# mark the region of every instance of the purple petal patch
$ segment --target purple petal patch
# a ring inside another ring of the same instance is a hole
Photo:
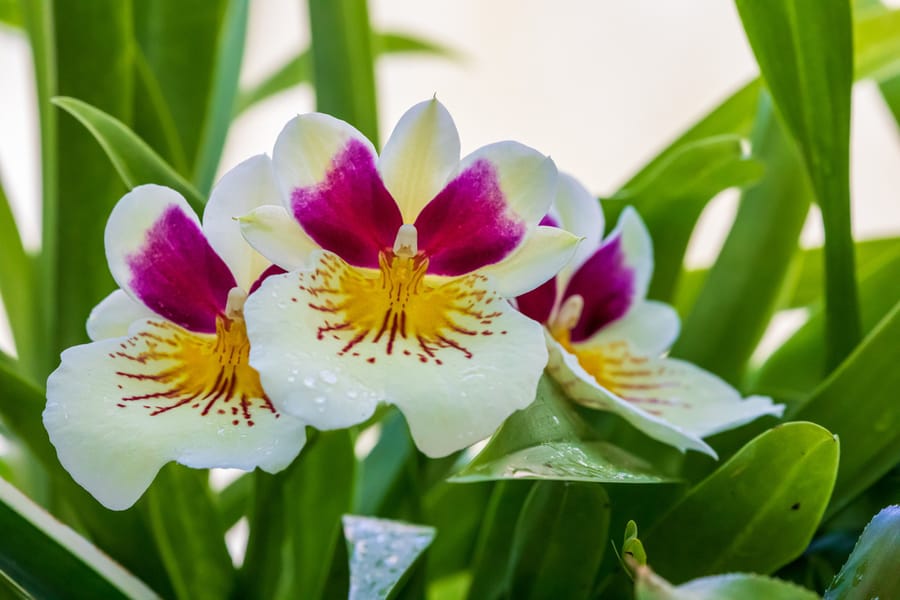
[[[263,271],[257,279],[253,283],[248,291],[248,295],[254,293],[268,277],[275,275],[283,274],[287,272],[282,268],[273,264]]]
[[[130,288],[146,306],[161,316],[191,331],[209,333],[216,332],[216,317],[225,310],[228,293],[237,283],[227,266],[208,243],[199,225],[175,205],[168,207],[146,233],[144,243],[138,251],[125,257],[132,274]]]
[[[498,262],[515,250],[526,234],[526,224],[509,210],[494,167],[488,160],[479,160],[457,176],[423,208],[416,220],[419,247],[430,259],[428,273],[455,276],[472,272],[481,267]]]
[[[631,306],[634,296],[634,270],[627,265],[621,243],[621,236],[617,236],[604,242],[598,249],[573,275],[565,291],[563,299],[576,294],[582,296],[584,303],[583,311],[579,320],[571,332],[571,341],[576,342],[586,340],[607,324],[623,316]]]
[[[379,252],[392,247],[398,230],[403,223],[399,207],[385,187],[376,168],[374,158],[367,147],[360,141],[352,139],[334,158],[325,179],[315,186],[294,189],[291,196],[292,213],[309,236],[324,249],[332,251],[351,265],[377,269]]]
[[[551,315],[555,304],[557,292],[557,278],[553,277],[535,289],[516,298],[516,305],[519,311],[530,318],[540,323],[547,323]]]

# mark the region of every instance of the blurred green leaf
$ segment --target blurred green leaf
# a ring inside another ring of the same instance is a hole
[[[275,475],[256,473],[257,485],[250,522],[250,535],[238,595],[244,597],[275,599],[302,598],[312,600],[323,596],[330,569],[330,559],[340,538],[341,516],[349,511],[352,499],[355,464],[352,441],[348,430],[315,433],[299,456],[287,469]]]
[[[238,477],[219,493],[217,500],[224,528],[229,529],[233,526],[243,517],[247,515],[250,508],[253,491],[253,476],[246,474]]]
[[[412,567],[435,538],[436,530],[430,527],[368,517],[345,515],[342,520],[344,533],[348,546],[350,579],[349,600],[383,600],[394,597]]]
[[[854,24],[853,38],[855,75],[857,79],[865,77],[882,80],[895,76],[900,70],[900,38],[897,34],[900,30],[900,9],[864,13]]]
[[[308,0],[313,71],[317,110],[330,114],[353,125],[378,147],[378,134],[372,39],[366,0]]]
[[[429,579],[437,579],[466,569],[470,563],[492,490],[492,485],[488,483],[469,485],[460,485],[444,482],[440,482],[427,492],[422,502],[423,522],[434,527],[439,533],[429,551],[427,559],[427,570]]]
[[[821,304],[816,304],[810,310],[810,316],[806,323],[778,348],[749,380],[748,387],[752,392],[771,395],[790,404],[805,400],[826,377],[821,368],[825,358],[822,343],[824,332],[824,316]],[[863,331],[867,333],[892,309],[897,298],[897,282],[900,278],[900,248],[892,246],[881,256],[860,270],[860,296],[862,305]]]
[[[576,599],[589,597],[596,572],[608,546],[608,531],[610,515],[610,503],[605,491],[601,485],[542,481],[534,485],[522,509],[511,544],[510,573],[510,598],[559,598]]]
[[[73,531],[63,525],[6,482],[0,479],[0,592],[5,578],[17,585],[18,589],[35,598],[132,599],[157,598],[153,591]]]
[[[821,519],[836,478],[839,452],[837,438],[820,426],[810,423],[788,423],[776,427],[755,438],[711,475],[692,489],[660,522],[644,535],[643,541],[650,563],[668,579],[679,582],[700,576],[732,571],[751,571],[767,574],[800,555],[811,539]]]
[[[701,578],[675,587],[657,575],[648,567],[638,568],[638,576],[635,583],[635,600],[718,600],[722,599],[735,600],[819,600],[819,596],[813,592],[789,582],[754,574],[730,574]]]
[[[827,366],[834,367],[849,354],[862,335],[856,286],[852,235],[850,225],[849,146],[851,90],[853,78],[853,52],[851,11],[848,0],[735,0],[744,28],[776,107],[803,155],[816,197],[821,209],[825,233],[826,309]]]
[[[654,241],[654,275],[648,295],[654,299],[669,300],[673,295],[689,239],[698,218],[709,200],[725,189],[745,186],[759,179],[763,172],[763,163],[745,155],[741,139],[730,134],[685,143],[636,181],[602,202],[604,210],[610,222],[628,205],[635,206],[648,228]]]
[[[487,446],[463,469],[450,479],[457,482],[473,482],[503,479],[537,479],[571,481],[624,483],[664,483],[676,480],[656,470],[647,462],[612,444],[600,440],[574,409],[558,384],[545,374],[540,381],[535,402],[525,409],[512,414],[491,439]]]
[[[228,597],[234,583],[235,572],[225,545],[223,523],[214,503],[207,483],[208,475],[206,471],[189,469],[176,464],[169,464],[162,469],[146,493],[145,508],[156,546],[170,576],[177,597],[184,600],[215,600]]]
[[[111,161],[126,187],[130,188],[147,183],[154,183],[170,187],[181,193],[198,213],[202,213],[205,200],[193,186],[167,164],[142,140],[121,122],[100,110],[75,98],[57,97],[52,102],[76,118],[94,137],[106,153],[106,160]],[[105,226],[107,214],[100,219]],[[102,269],[106,270],[105,261]]]
[[[17,28],[23,26],[23,19],[19,0],[0,0],[0,23],[9,26]]]
[[[304,83],[312,83],[312,71],[311,50],[304,49],[283,64],[259,83],[239,92],[235,108],[235,115],[240,114],[254,105],[278,93]],[[395,53],[419,53],[453,58],[454,54],[450,49],[414,36],[398,33],[373,33],[372,50],[376,56]]]
[[[20,366],[32,375],[38,376],[41,334],[37,322],[38,316],[34,300],[39,294],[35,288],[32,270],[33,264],[23,247],[17,226],[1,180],[0,183],[0,257],[0,294],[16,347],[16,351]]]
[[[531,482],[506,480],[498,482],[493,489],[476,544],[472,562],[472,578],[467,597],[471,600],[496,600],[508,594],[509,576],[507,567],[510,554],[510,542],[513,538],[520,513],[533,485]]]
[[[673,356],[685,359],[717,374],[733,384],[738,384],[746,364],[762,336],[775,310],[812,198],[801,160],[791,140],[773,114],[768,96],[764,93],[752,138],[753,156],[767,167],[759,182],[743,192],[735,220],[722,249],[684,323],[681,334],[672,351]]]
[[[404,417],[398,410],[392,409],[381,421],[381,432],[377,443],[363,461],[360,467],[360,483],[356,486],[355,513],[365,515],[382,515],[382,510],[393,500],[398,500],[395,495],[406,496],[403,492],[407,491],[404,485],[410,460],[415,458],[415,447],[410,437]]]
[[[839,473],[828,514],[832,514],[870,486],[897,464],[900,453],[900,404],[897,400],[900,387],[900,372],[896,367],[898,341],[900,337],[900,301],[833,374],[803,404],[793,406],[790,412],[791,418],[814,421],[838,435],[842,442]]]
[[[869,600],[875,598],[893,598],[900,597],[900,580],[897,576],[897,566],[900,562],[900,506],[889,506],[877,514],[867,526],[850,556],[838,575],[829,587],[824,596],[825,600]]]

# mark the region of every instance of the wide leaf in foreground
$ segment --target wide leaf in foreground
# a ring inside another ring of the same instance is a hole
[[[729,600],[754,600],[764,598],[768,600],[818,600],[818,595],[795,584],[755,574],[731,574],[700,578],[676,587],[657,575],[647,566],[638,567],[635,589],[635,600],[719,600],[727,598]]]
[[[849,558],[825,594],[825,600],[866,600],[874,598],[893,598],[900,597],[900,579],[895,572],[900,559],[900,506],[895,505],[886,508],[877,514],[864,530]]]

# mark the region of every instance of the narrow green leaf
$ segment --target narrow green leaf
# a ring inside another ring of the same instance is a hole
[[[635,600],[718,600],[722,599],[735,600],[819,600],[819,596],[813,592],[789,582],[754,574],[738,573],[701,578],[675,587],[654,573],[649,567],[638,568],[638,576],[635,583]]]
[[[740,138],[728,135],[686,143],[644,174],[638,182],[617,192],[614,196],[602,202],[609,221],[613,221],[624,207],[630,205],[636,208],[646,223],[654,242],[654,274],[649,293],[650,297],[668,301],[673,295],[690,235],[704,207],[716,195],[727,188],[744,186],[755,181],[762,175],[763,167],[760,162],[745,155]]]
[[[55,452],[43,427],[41,416],[45,401],[43,389],[25,378],[17,369],[17,364],[0,363],[0,416],[5,424],[22,440],[27,442],[30,451],[47,465],[58,464]]]
[[[172,581],[177,597],[186,600],[215,600],[228,597],[234,583],[234,570],[224,542],[224,528],[208,487],[206,471],[191,470],[171,463],[162,469],[146,493],[144,505],[156,545]]]
[[[684,323],[680,336],[671,353],[712,371],[733,384],[738,384],[746,364],[762,336],[775,310],[812,198],[808,183],[803,174],[801,160],[791,140],[773,114],[768,97],[764,93],[752,141],[753,156],[766,165],[762,180],[743,192],[736,218],[723,247]]]
[[[308,0],[312,46],[312,59],[316,94],[317,110],[327,113],[344,120],[353,125],[378,147],[378,131],[371,31],[366,0]]]
[[[19,1],[17,0],[0,0],[0,23],[8,26],[17,28],[23,26],[23,19]]]
[[[208,193],[212,186],[232,117],[238,89],[238,81],[244,48],[249,6],[249,0],[229,0],[218,37],[212,79],[203,124],[200,134],[199,145],[192,180],[202,193]]]
[[[610,513],[609,500],[602,486],[594,484],[578,484],[554,482],[540,482],[534,485],[521,511],[512,544],[510,564],[510,598],[561,598],[576,599],[589,597],[596,572],[608,546],[608,532]]]
[[[792,418],[814,421],[838,435],[842,442],[840,470],[828,514],[833,514],[875,482],[897,464],[900,447],[900,404],[897,400],[897,391],[900,387],[900,373],[896,367],[897,343],[900,338],[900,301],[893,309],[857,348],[854,352],[812,395],[810,399],[801,405],[792,408]]]
[[[692,489],[665,517],[644,536],[643,542],[651,564],[668,579],[679,582],[700,576],[733,571],[748,571],[770,573],[801,554],[811,539],[820,521],[835,482],[838,460],[838,440],[825,429],[812,423],[788,423],[774,428],[755,438],[711,475]]]
[[[398,410],[391,410],[381,422],[381,433],[377,444],[362,462],[360,472],[360,482],[356,489],[355,513],[365,515],[381,515],[382,510],[391,499],[398,486],[402,487],[408,463],[415,453],[415,447],[410,437],[404,417]]]
[[[476,545],[472,565],[472,578],[467,597],[471,600],[495,600],[507,596],[509,586],[507,565],[509,560],[510,541],[513,537],[521,510],[533,486],[530,482],[500,481],[494,487]]]
[[[735,0],[750,43],[778,110],[804,158],[822,215],[825,234],[826,306],[826,338],[828,367],[834,367],[849,353],[861,337],[861,331],[850,220],[849,157],[850,106],[853,71],[852,19],[848,0]]]
[[[900,562],[900,506],[889,506],[878,513],[866,527],[847,561],[824,595],[825,600],[869,600],[875,598],[893,598],[900,597],[900,580],[897,576],[897,566]]]
[[[442,481],[429,490],[422,502],[423,522],[433,527],[440,533],[430,549],[427,561],[427,571],[429,579],[437,579],[466,569],[470,563],[493,486],[489,483],[469,485],[459,485]]]
[[[94,137],[106,153],[126,187],[130,188],[147,183],[154,183],[170,187],[181,193],[198,213],[202,213],[205,200],[193,186],[167,164],[142,140],[120,121],[98,109],[75,98],[58,97],[53,100],[55,104],[75,117]],[[106,214],[102,219],[102,224],[106,223]]]
[[[342,518],[344,534],[348,545],[350,579],[349,600],[383,600],[393,597],[411,568],[434,539],[436,532],[435,528],[367,517],[347,515]]]
[[[349,430],[316,433],[299,456],[287,469],[276,475],[255,473],[258,485],[254,497],[254,507],[250,522],[250,535],[239,592],[244,597],[313,599],[322,597],[331,565],[323,557],[332,557],[340,536],[341,516],[349,511],[352,499],[355,461]]]
[[[218,500],[219,511],[222,516],[223,525],[226,530],[235,525],[242,517],[247,516],[250,509],[253,491],[253,477],[248,474],[240,476],[219,493]]]
[[[853,36],[855,77],[859,79],[865,77],[882,80],[894,77],[900,70],[900,38],[897,34],[900,30],[900,10],[885,10],[864,14],[855,22]]]
[[[600,441],[574,409],[562,389],[545,374],[539,383],[536,400],[527,408],[514,414],[504,423],[485,448],[461,471],[452,477],[450,481],[467,482],[506,479],[539,479],[569,481],[627,483],[664,483],[676,480],[656,470],[643,460],[608,442]]]
[[[158,598],[156,594],[139,580],[112,561],[95,547],[59,522],[6,482],[0,479],[0,574],[2,579],[13,582],[20,590],[34,598],[83,598],[126,599]]]

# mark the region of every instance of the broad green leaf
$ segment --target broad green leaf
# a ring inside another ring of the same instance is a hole
[[[649,293],[652,298],[667,300],[673,295],[685,251],[695,224],[705,206],[716,195],[727,188],[744,186],[755,181],[762,175],[763,167],[760,162],[745,155],[740,138],[729,135],[709,138],[684,144],[642,177],[640,181],[621,190],[602,203],[608,219],[612,223],[624,206],[632,205],[637,209],[650,231],[654,245],[654,274]]]
[[[23,26],[23,19],[19,0],[0,0],[0,23],[8,26],[17,28]]]
[[[308,0],[309,15],[312,40],[312,60],[317,110],[330,114],[353,125],[378,147],[378,134],[372,41],[366,0]]]
[[[39,294],[34,284],[33,262],[24,249],[15,220],[1,181],[0,182],[0,257],[0,295],[13,336],[20,365],[34,376],[41,376],[37,372],[40,359],[38,355],[41,335],[37,322],[38,316],[34,299]]]
[[[635,600],[756,600],[760,599],[771,600],[819,600],[819,596],[811,591],[789,582],[754,574],[739,573],[713,576],[694,580],[676,587],[657,575],[648,567],[638,568],[638,576],[635,582]]]
[[[735,220],[723,247],[683,325],[681,334],[671,353],[713,372],[735,385],[739,382],[746,364],[762,336],[776,307],[812,198],[799,155],[772,111],[768,96],[764,94],[752,139],[753,156],[767,167],[759,183],[744,190]]]
[[[824,312],[820,303],[811,308],[809,319],[791,338],[775,351],[758,371],[750,378],[749,387],[752,392],[770,395],[789,403],[795,403],[806,399],[826,377],[821,368],[826,358],[821,342],[824,336]],[[900,248],[893,247],[860,271],[860,296],[862,305],[863,331],[867,333],[892,309],[896,300],[897,281],[900,277]]]
[[[777,426],[754,439],[706,479],[694,487],[660,522],[644,535],[643,541],[650,563],[668,579],[679,582],[706,575],[735,571],[771,572],[800,555],[812,538],[828,502],[837,475],[838,439],[817,424],[797,422]]]
[[[191,184],[175,171],[139,137],[120,121],[98,109],[77,99],[61,97],[53,100],[55,104],[75,117],[95,138],[107,155],[106,160],[111,161],[126,187],[130,188],[147,183],[154,183],[170,187],[181,193],[198,213],[202,213],[205,200]],[[105,225],[106,215],[101,221]]]
[[[238,596],[273,599],[290,598],[316,599],[323,596],[330,569],[330,561],[340,537],[341,516],[349,511],[352,499],[355,461],[349,430],[318,433],[310,439],[298,458],[285,470],[275,476],[256,472],[257,485],[250,522],[250,535]]]
[[[495,600],[503,597],[508,591],[509,584],[507,566],[509,561],[510,543],[513,537],[521,510],[534,484],[524,481],[519,482],[507,480],[498,482],[493,489],[476,545],[472,562],[472,578],[467,597],[471,600]]]
[[[776,107],[803,155],[815,195],[821,209],[825,233],[826,309],[826,338],[828,365],[833,368],[850,352],[861,336],[861,331],[850,219],[849,155],[850,110],[853,67],[852,19],[849,0],[735,0],[744,28]]]
[[[877,514],[865,528],[850,556],[838,575],[829,587],[824,596],[825,600],[869,600],[875,598],[893,598],[900,597],[900,577],[897,577],[897,566],[900,562],[900,506],[889,506]]]
[[[59,522],[6,482],[0,479],[0,581],[6,579],[31,598],[71,598],[138,599],[158,597],[152,590],[109,558],[86,540]]]
[[[171,463],[162,469],[147,492],[144,506],[158,552],[162,558],[172,581],[177,597],[184,600],[215,600],[228,597],[234,583],[234,569],[224,541],[224,527],[206,482],[208,478],[206,471],[191,470]]]
[[[664,483],[676,480],[656,470],[643,460],[612,444],[600,440],[575,410],[561,388],[545,374],[539,382],[536,400],[529,407],[510,416],[479,455],[450,480],[458,482],[472,482],[503,479],[537,479],[571,481],[624,483]]]
[[[393,597],[411,568],[435,538],[436,530],[430,527],[367,517],[347,515],[342,518],[344,535],[348,545],[350,579],[349,600],[383,600]]]
[[[900,387],[900,372],[896,367],[897,343],[900,338],[900,301],[845,361],[803,404],[791,408],[791,418],[814,421],[838,435],[842,442],[839,472],[829,512],[833,513],[871,485],[897,464],[900,453],[900,404],[897,400]]]
[[[55,266],[51,273],[59,282],[54,297],[58,322],[54,330],[56,339],[48,346],[54,354],[63,348],[86,341],[85,321],[91,309],[115,287],[107,267],[103,240],[106,220],[113,206],[126,190],[109,161],[86,129],[72,118],[59,118],[56,175],[59,193],[57,198],[45,197],[45,226],[51,229],[51,239],[57,242],[44,249],[52,253]],[[132,118],[133,91],[131,3],[118,0],[96,0],[85,2],[53,0],[57,94],[75,97],[127,124]]]
[[[513,539],[509,566],[510,598],[559,598],[576,599],[589,597],[596,572],[608,546],[608,531],[610,515],[610,503],[602,485],[542,481],[534,485],[521,511]]]

